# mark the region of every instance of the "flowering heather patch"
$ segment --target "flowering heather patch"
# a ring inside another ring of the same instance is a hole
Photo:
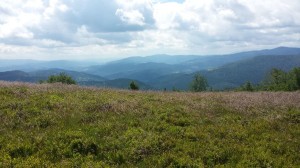
[[[234,109],[238,111],[248,113],[255,110],[255,109],[264,111],[267,110],[274,108],[274,110],[284,110],[282,111],[288,110],[292,108],[296,108],[299,109],[300,107],[300,92],[258,92],[254,93],[244,92],[238,92],[234,93],[226,93],[223,95],[223,99],[225,103],[229,107]]]
[[[297,167],[300,163],[300,92],[223,92],[189,93],[118,90],[84,87],[74,85],[52,84],[37,84],[0,82],[0,167],[169,167]]]

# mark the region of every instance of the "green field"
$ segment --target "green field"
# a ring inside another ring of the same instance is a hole
[[[149,92],[88,88],[58,84],[44,84],[40,85],[30,84],[0,82],[0,167],[299,167],[300,163],[300,92],[256,92],[252,93],[244,92],[189,93],[167,92]]]

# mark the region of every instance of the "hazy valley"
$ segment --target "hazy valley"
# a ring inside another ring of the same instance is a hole
[[[143,90],[161,90],[166,89],[170,90],[174,88],[181,90],[188,90],[195,72],[200,72],[203,76],[207,78],[209,86],[218,90],[234,88],[238,87],[248,81],[254,84],[259,84],[274,67],[282,70],[287,71],[300,66],[300,48],[294,48],[280,47],[275,49],[245,52],[233,54],[212,56],[180,55],[176,56],[168,55],[158,55],[143,57],[131,57],[115,61],[104,63],[98,63],[94,61],[46,61],[24,60],[1,60],[0,65],[0,80],[38,83],[38,81],[47,79],[48,76],[57,74],[64,72],[74,78],[80,85],[87,86],[91,86],[128,89],[129,81],[137,81]]]

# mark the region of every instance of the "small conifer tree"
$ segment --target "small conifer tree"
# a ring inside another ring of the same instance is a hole
[[[133,81],[129,84],[131,85],[129,86],[131,90],[139,90],[139,86]]]
[[[254,89],[251,83],[252,82],[247,81],[244,86],[243,89],[245,91],[250,91],[250,92],[254,91]]]

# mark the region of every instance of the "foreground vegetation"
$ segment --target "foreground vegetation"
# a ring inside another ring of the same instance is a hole
[[[200,93],[151,92],[100,89],[58,84],[44,84],[40,85],[0,82],[0,167],[169,167],[296,167],[300,165],[300,92],[257,92],[253,93],[241,92]]]

